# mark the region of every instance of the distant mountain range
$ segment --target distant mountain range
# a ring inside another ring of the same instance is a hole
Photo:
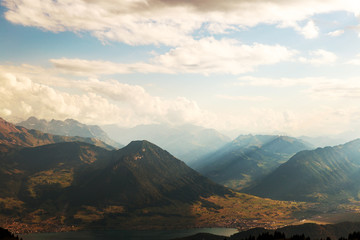
[[[316,147],[336,146],[353,140],[359,138],[360,134],[360,132],[353,130],[349,131],[347,131],[339,133],[340,134],[325,136],[319,136],[315,137],[303,136],[298,137],[298,138],[310,143]]]
[[[332,147],[319,148],[309,151],[301,151],[266,177],[258,184],[246,192],[264,197],[269,197],[273,199],[311,201],[335,201],[340,202],[352,199],[357,201],[360,200],[360,139],[345,144]]]
[[[190,163],[196,161],[205,155],[218,149],[231,141],[231,139],[213,129],[209,129],[193,125],[172,126],[166,125],[155,124],[151,125],[141,125],[131,128],[120,128],[115,125],[105,125],[101,127],[109,134],[109,136],[117,141],[124,143],[128,143],[133,140],[147,140],[165,149],[178,158],[187,163]]]
[[[8,122],[1,118],[0,119],[0,144],[11,146],[31,147],[49,144],[53,143],[66,142],[72,142],[76,141],[83,142],[91,144],[111,150],[115,148],[95,138],[74,137],[55,135],[46,133],[36,130],[30,130],[24,127],[19,126],[15,126],[14,124]]]
[[[63,121],[58,120],[54,120],[48,121],[44,119],[38,119],[35,117],[31,117],[26,120],[18,123],[16,125],[24,127],[28,129],[33,129],[52,134],[66,136],[76,136],[88,138],[94,138],[98,139],[115,148],[119,148],[123,147],[123,145],[112,140],[108,136],[99,126],[95,125],[89,125],[83,124],[75,120],[71,119],[67,119]]]
[[[240,135],[240,136],[217,151],[214,152],[197,161],[190,165],[204,175],[217,182],[235,189],[240,189],[247,187],[265,176],[286,161],[292,156],[299,151],[312,148],[310,145],[298,139],[285,136],[263,135]]]

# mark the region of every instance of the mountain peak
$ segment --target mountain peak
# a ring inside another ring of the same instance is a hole
[[[40,120],[36,118],[37,117],[32,116],[28,118],[27,121],[31,121],[31,122]]]
[[[80,122],[74,119],[68,118],[70,119],[66,119],[64,122],[71,124],[82,124]]]
[[[19,132],[19,128],[18,130],[15,125],[11,123],[7,122],[7,121],[0,117],[0,132],[4,133]]]
[[[141,153],[139,152],[154,151],[159,152],[160,150],[165,152],[167,152],[156,145],[146,140],[136,140],[131,142],[124,148],[127,149],[130,151],[135,152]]]
[[[156,146],[156,145],[146,140],[133,140],[135,141],[131,141],[128,145],[128,146],[135,147],[145,147],[152,146],[150,145]]]
[[[65,136],[71,136],[76,137],[76,136],[88,138],[95,138],[100,140],[116,148],[120,148],[124,146],[118,143],[117,143],[108,137],[108,136],[99,126],[95,125],[88,125],[81,123],[76,120],[72,119],[60,120],[52,119],[50,122],[44,119],[40,119],[40,120],[35,117],[31,117],[27,121],[19,122],[17,125],[25,127],[25,128],[38,130],[46,133]]]

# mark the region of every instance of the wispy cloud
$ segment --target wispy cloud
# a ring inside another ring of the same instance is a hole
[[[248,76],[245,76],[238,78],[238,82],[234,83],[234,85],[243,86],[250,86],[282,88],[287,87],[301,87],[301,91],[309,96],[313,98],[336,100],[340,98],[350,98],[355,99],[360,98],[360,78],[346,78],[342,79],[334,78],[318,77],[296,78],[264,78]]]
[[[173,73],[172,69],[167,69],[162,66],[141,62],[131,63],[133,64],[116,63],[109,61],[96,60],[76,59],[60,58],[62,59],[50,59],[50,61],[56,69],[64,72],[65,73],[69,73],[77,75],[88,76],[106,75],[121,74],[126,74],[138,72],[143,73],[150,73],[154,72],[159,73]]]
[[[360,65],[360,54],[357,54],[355,58],[352,59],[345,63],[352,65],[358,65],[356,66]]]
[[[339,80],[334,80],[321,77],[317,77],[297,78],[276,78],[258,77],[248,76],[238,77],[238,82],[234,83],[234,85],[242,86],[246,86],[273,87],[279,88],[296,86],[311,86],[311,85],[320,83],[325,82],[330,82],[335,81],[337,82]]]
[[[309,63],[316,66],[318,65],[322,65],[331,64],[335,63],[337,59],[337,56],[333,53],[332,52],[321,49],[317,49],[319,50],[311,51],[309,52],[309,56],[307,57],[303,57],[299,58],[299,61],[305,63]]]
[[[147,63],[140,62],[129,64],[123,64],[106,61],[92,61],[81,59],[68,59],[66,58],[50,60],[57,69],[81,75],[101,75],[118,74],[138,72],[145,73],[196,73],[200,74],[221,73],[238,74],[252,71],[257,67],[263,65],[275,64],[284,61],[290,61],[298,52],[279,45],[268,45],[255,43],[251,45],[243,44],[235,40],[227,39],[217,40],[213,38],[203,38],[203,39],[191,41],[179,47],[173,48],[169,52],[156,56]]]
[[[336,30],[328,33],[327,35],[331,36],[332,37],[336,37],[340,36],[345,33],[345,31],[341,29],[340,30]]]
[[[262,96],[241,96],[223,95],[218,95],[215,97],[222,99],[224,99],[234,101],[239,101],[254,102],[258,102],[269,101],[270,99],[270,98]]]

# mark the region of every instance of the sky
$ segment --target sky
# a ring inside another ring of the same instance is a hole
[[[192,124],[216,129],[225,133],[254,133],[318,136],[339,134],[346,132],[360,133],[360,1],[352,0],[195,0],[0,0],[0,117],[16,122],[32,116],[49,120],[72,118],[87,124],[116,124],[122,127],[131,127],[141,124],[169,124],[173,125]]]

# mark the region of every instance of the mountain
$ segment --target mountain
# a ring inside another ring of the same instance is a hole
[[[214,181],[235,189],[239,189],[247,187],[262,178],[299,151],[309,149],[310,145],[298,139],[286,136],[264,135],[240,135],[240,136],[217,151],[208,155],[202,159],[191,165],[195,169],[201,173]]]
[[[72,142],[77,141],[89,143],[94,145],[108,149],[114,149],[112,147],[99,140],[94,138],[72,137],[55,135],[44,133],[40,131],[36,130],[30,130],[24,127],[19,126],[15,126],[14,124],[8,122],[1,118],[0,119],[0,144],[11,146],[31,147],[49,144],[53,143],[66,142]]]
[[[102,127],[109,135],[112,138],[120,142],[126,143],[136,139],[145,139],[172,153],[176,157],[188,163],[194,162],[203,156],[218,149],[230,141],[228,137],[220,133],[213,129],[210,129],[188,124],[180,126],[172,126],[166,125],[155,124],[151,125],[140,125],[133,128],[120,128],[115,125],[106,125]]]
[[[345,144],[332,147],[319,148],[309,151],[303,151],[298,153],[266,177],[258,184],[246,192],[264,197],[269,197],[275,199],[290,200],[313,201],[347,201],[350,199],[359,200],[360,186],[359,182],[360,178],[360,138]]]
[[[210,181],[193,170],[185,164],[157,146],[147,141],[133,141],[127,146],[115,152],[112,157],[113,161],[106,167],[91,173],[92,178],[87,180],[88,172],[83,179],[87,179],[73,192],[77,195],[72,198],[78,201],[85,201],[91,204],[103,204],[109,202],[116,202],[126,206],[139,207],[143,207],[148,205],[155,206],[159,206],[169,204],[175,201],[180,202],[191,202],[197,200],[200,196],[207,197],[213,194],[220,195],[228,194],[231,192],[225,188]]]
[[[35,117],[31,117],[24,121],[17,123],[18,126],[24,127],[28,129],[33,129],[52,134],[66,136],[76,136],[88,138],[94,138],[98,139],[111,146],[115,148],[120,148],[124,146],[112,140],[108,136],[99,126],[95,125],[89,125],[83,124],[75,120],[71,119],[66,119],[65,121],[55,120],[47,121],[44,119],[38,119]]]

